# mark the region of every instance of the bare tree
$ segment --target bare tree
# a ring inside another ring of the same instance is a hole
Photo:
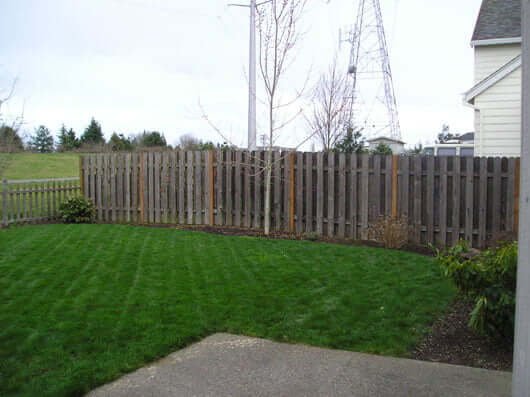
[[[2,112],[1,114],[2,109],[2,105],[3,105],[9,101],[13,95],[17,81],[17,79],[15,79],[12,83],[11,87],[7,94],[4,96],[0,98],[0,121],[1,123],[3,121],[2,116]]]
[[[349,124],[349,103],[348,96],[351,95],[347,73],[339,73],[336,56],[328,71],[321,76],[313,92],[313,106],[312,113],[306,117],[307,124],[324,151],[329,151],[333,149],[347,131]]]
[[[7,152],[19,151],[23,149],[23,141],[19,134],[20,127],[22,126],[24,117],[24,105],[20,115],[14,118],[10,125],[7,124],[2,112],[2,106],[6,104],[13,97],[18,79],[14,79],[9,90],[5,93],[0,90],[0,151]]]
[[[265,94],[263,100],[259,100],[267,109],[267,117],[266,128],[261,135],[266,152],[265,160],[255,159],[251,154],[248,158],[261,164],[256,174],[265,174],[264,229],[266,235],[270,234],[271,212],[271,184],[273,164],[272,155],[277,139],[284,128],[297,119],[302,113],[301,107],[293,112],[293,108],[304,95],[310,76],[308,71],[303,87],[295,93],[292,98],[285,100],[282,96],[282,84],[286,77],[286,73],[294,60],[294,50],[301,37],[299,29],[299,23],[308,0],[269,0],[258,4],[256,10],[258,16],[257,29],[259,44],[258,53],[259,71],[264,87]],[[226,134],[212,122],[199,101],[199,106],[203,118],[227,143],[231,143]],[[293,150],[298,149],[312,138],[314,134],[308,134],[308,136],[301,140]],[[282,161],[287,154],[283,154],[277,161]]]
[[[259,63],[259,69],[265,90],[268,123],[266,132],[268,147],[264,167],[265,181],[264,232],[267,236],[270,232],[271,204],[272,150],[278,133],[301,114],[301,110],[282,121],[280,118],[288,107],[296,102],[302,95],[302,91],[289,101],[282,101],[280,93],[280,87],[287,70],[292,60],[293,51],[300,38],[299,22],[304,10],[307,0],[271,0],[268,4],[264,4],[257,9],[258,19]]]

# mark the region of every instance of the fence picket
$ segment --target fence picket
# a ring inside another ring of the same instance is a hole
[[[324,153],[320,151],[317,155],[317,176],[316,207],[316,233],[319,235],[323,235],[324,201]]]
[[[202,157],[203,151],[194,151],[195,162],[194,167],[195,167],[194,172],[195,196],[195,224],[199,225],[203,224],[203,215],[202,188],[203,184],[202,175]]]
[[[273,224],[276,231],[280,231],[282,222],[281,217],[281,187],[282,183],[281,174],[281,156],[280,152],[276,151],[273,154],[273,212],[274,215],[273,220],[274,220]]]
[[[356,154],[350,154],[350,193],[349,197],[350,207],[350,227],[351,231],[350,237],[355,240],[359,239],[357,233],[358,219],[358,159]]]
[[[440,176],[439,205],[439,245],[443,247],[446,245],[447,239],[447,210],[448,202],[447,198],[448,180],[448,168],[447,157],[443,156],[444,157],[440,157]]]
[[[487,235],[486,231],[487,219],[487,209],[488,191],[487,187],[488,179],[488,170],[487,166],[488,160],[487,158],[480,158],[479,179],[479,213],[478,217],[479,229],[479,234],[478,239],[481,243],[480,244],[480,248],[486,247],[485,246]]]
[[[328,155],[328,195],[327,199],[328,203],[327,220],[327,235],[330,237],[334,236],[335,230],[335,153],[331,151]]]
[[[227,152],[224,154],[226,155],[225,164],[225,187],[226,185],[225,194],[226,205],[225,210],[225,224],[228,226],[233,226],[233,205],[232,198],[233,188],[232,181],[233,173],[232,152]]]
[[[339,153],[338,185],[338,195],[337,199],[338,203],[338,223],[337,234],[339,238],[345,238],[346,216],[346,157],[344,153]]]
[[[361,194],[360,198],[361,212],[361,240],[368,240],[369,214],[369,157],[367,154],[363,154],[361,158],[362,165],[361,168]]]
[[[242,226],[241,222],[242,216],[242,183],[241,185],[242,177],[241,168],[242,156],[242,152],[238,150],[235,154],[234,173],[234,225],[238,227]]]
[[[452,221],[452,241],[453,245],[457,244],[460,239],[461,224],[460,223],[461,196],[461,162],[460,157],[453,157],[453,169],[452,182],[453,186],[452,207],[453,212]]]
[[[193,161],[193,151],[186,151],[187,169],[187,222],[190,226],[194,221],[194,194],[193,196],[194,189],[193,180],[194,176]]]
[[[305,233],[311,233],[314,231],[313,220],[313,153],[305,153],[305,184],[304,182],[305,190],[305,204],[304,202],[305,210]]]

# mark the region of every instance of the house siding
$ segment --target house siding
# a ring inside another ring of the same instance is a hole
[[[475,136],[475,151],[477,156],[520,156],[521,132],[521,68],[519,68],[475,98],[474,106],[476,110],[475,113],[475,123],[477,132]]]
[[[475,84],[481,81],[499,69],[511,60],[521,54],[521,44],[514,44],[512,45],[503,45],[481,46],[475,47]]]

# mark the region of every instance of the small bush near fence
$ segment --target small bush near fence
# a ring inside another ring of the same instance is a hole
[[[386,248],[391,249],[401,249],[409,242],[409,227],[407,218],[402,217],[382,216],[375,222],[371,224],[368,231],[369,239],[377,242],[381,244]]]
[[[517,265],[517,242],[502,243],[497,247],[481,252],[475,252],[469,249],[468,243],[461,242],[454,247],[444,252],[438,252],[437,258],[446,276],[450,277],[464,294],[473,300],[475,306],[471,314],[469,324],[471,328],[481,333],[498,338],[512,339],[514,331],[515,297]]]
[[[95,218],[95,208],[93,203],[89,200],[83,197],[71,197],[64,202],[60,204],[59,210],[60,214],[61,220],[66,223],[92,223]]]

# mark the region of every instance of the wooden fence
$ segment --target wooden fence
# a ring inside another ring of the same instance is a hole
[[[47,222],[57,220],[58,216],[58,210],[60,203],[69,197],[80,194],[81,189],[79,181],[79,178],[64,178],[60,179],[13,180],[3,180],[1,185],[0,198],[0,213],[1,225],[5,227],[11,224],[17,224]]]
[[[411,241],[418,244],[450,245],[464,238],[477,247],[484,247],[490,240],[517,230],[519,160],[502,158],[423,157],[352,155],[328,153],[274,152],[271,203],[271,224],[273,230],[297,233],[315,233],[338,238],[367,239],[369,226],[382,215],[406,217],[411,227]],[[192,151],[114,154],[95,154],[83,156],[80,164],[83,193],[96,203],[98,221],[150,224],[216,225],[259,229],[263,227],[264,213],[264,174],[265,152],[227,151]]]

